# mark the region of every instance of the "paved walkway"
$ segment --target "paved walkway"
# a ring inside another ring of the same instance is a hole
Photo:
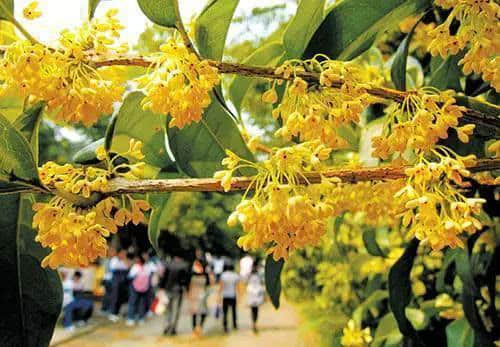
[[[185,346],[218,347],[232,346],[245,347],[255,346],[264,347],[268,346],[277,347],[301,347],[307,345],[299,338],[298,325],[298,319],[293,308],[284,301],[281,307],[277,312],[268,302],[263,305],[259,313],[259,332],[255,335],[251,330],[250,310],[244,303],[240,303],[238,310],[239,329],[226,335],[223,332],[221,320],[216,320],[213,316],[207,318],[204,329],[204,336],[200,338],[194,338],[191,333],[191,318],[187,310],[187,304],[184,299],[183,306],[183,314],[179,322],[177,337],[165,337],[161,335],[164,323],[164,317],[151,317],[144,325],[131,327],[127,327],[123,321],[112,323],[103,318],[96,317],[87,327],[77,329],[74,333],[70,334],[61,328],[56,329],[51,346],[76,347],[134,347],[153,346],[176,347]]]

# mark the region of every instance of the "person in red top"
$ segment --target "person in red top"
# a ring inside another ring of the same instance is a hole
[[[144,322],[144,318],[148,310],[148,296],[151,283],[151,273],[150,268],[145,265],[145,261],[142,255],[137,255],[135,264],[131,268],[129,272],[128,277],[130,280],[129,298],[128,305],[128,318],[126,324],[129,326],[134,325],[137,321],[140,325]]]

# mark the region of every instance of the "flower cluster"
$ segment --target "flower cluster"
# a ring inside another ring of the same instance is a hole
[[[48,162],[39,169],[39,175],[43,184],[56,190],[57,195],[47,202],[40,202],[33,205],[35,213],[33,220],[33,227],[39,230],[36,239],[43,246],[51,249],[51,253],[43,259],[41,266],[55,268],[60,265],[71,266],[85,266],[99,257],[105,256],[107,251],[106,237],[117,232],[118,228],[130,222],[137,224],[145,221],[144,212],[150,208],[147,201],[134,199],[127,195],[121,200],[111,197],[103,197],[107,190],[109,179],[116,176],[124,176],[130,178],[138,178],[132,171],[136,173],[141,169],[143,163],[113,165],[114,158],[107,161],[108,169],[104,169],[89,167],[75,167],[69,164],[61,165],[52,162]],[[115,157],[136,159],[143,158],[140,148],[142,143],[131,140],[129,151]],[[98,154],[104,151],[100,147]]]
[[[27,41],[16,41],[9,46],[0,62],[0,79],[3,83],[0,87],[1,91],[13,90],[23,96],[30,96],[36,100],[43,100],[47,102],[49,112],[57,119],[73,123],[80,122],[87,126],[94,124],[101,114],[111,114],[113,103],[120,100],[124,90],[118,68],[112,67],[103,68],[97,71],[89,61],[89,57],[115,53],[123,49],[116,45],[116,39],[123,27],[116,18],[117,10],[110,10],[103,19],[94,19],[73,31],[67,30],[61,32],[57,47],[51,48]]]
[[[377,100],[366,92],[366,88],[371,84],[376,84],[382,78],[372,68],[364,67],[352,62],[343,62],[330,60],[320,56],[304,61],[293,60],[286,62],[275,70],[275,74],[288,79],[294,76],[293,80],[287,82],[285,93],[280,103],[273,111],[273,117],[282,119],[283,125],[276,134],[290,140],[295,136],[302,141],[309,141],[318,139],[324,144],[331,148],[342,148],[348,144],[338,133],[338,128],[343,125],[347,126],[360,121],[360,115],[364,108]],[[311,72],[321,71],[319,84],[311,84],[296,75],[304,71]],[[277,102],[276,81],[272,88],[263,94],[263,101],[273,103]]]
[[[152,65],[149,73],[138,78],[139,87],[143,88],[146,94],[142,103],[143,107],[160,114],[168,114],[172,117],[169,126],[182,128],[187,125],[201,120],[204,109],[210,105],[211,101],[210,93],[215,85],[219,83],[218,70],[210,65],[207,60],[201,60],[182,43],[175,38],[171,39],[160,47],[161,52],[151,57]]]
[[[343,334],[341,340],[341,345],[345,347],[362,347],[369,346],[372,341],[372,337],[370,333],[370,328],[362,329],[356,326],[355,322],[351,319],[343,330]]]
[[[430,162],[421,156],[419,163],[413,167],[406,169],[409,183],[394,196],[405,202],[405,211],[401,214],[403,225],[409,228],[408,232],[428,244],[436,251],[448,246],[453,248],[465,246],[462,237],[463,233],[471,234],[482,228],[482,223],[474,216],[480,213],[484,199],[466,197],[455,187],[466,186],[462,178],[470,176],[470,172],[465,168],[475,162],[474,155],[463,157],[453,154],[447,148],[441,147],[433,150],[433,154],[440,160],[436,162]]]
[[[399,221],[398,215],[401,209],[401,203],[393,199],[394,194],[404,187],[404,180],[393,180],[386,182],[360,182],[352,184],[340,184],[335,187],[333,193],[329,198],[334,210],[334,215],[339,215],[344,212],[348,211],[354,213],[362,213],[365,218],[365,224],[375,227],[382,226],[396,226]]]
[[[434,0],[437,5],[445,9],[451,9],[451,12],[444,23],[438,26],[430,33],[432,40],[429,46],[430,51],[434,56],[439,54],[443,57],[454,55],[468,47],[469,49],[461,61],[464,73],[468,74],[472,73],[481,74],[484,80],[489,81],[496,90],[500,92],[500,58],[498,54],[500,50],[500,32],[499,28],[500,10],[500,4],[494,0]],[[458,30],[452,34],[452,23],[456,20],[460,22]]]
[[[464,111],[464,107],[455,105],[455,99],[452,91],[439,93],[430,89],[423,89],[409,92],[402,103],[392,103],[386,110],[387,116],[382,135],[373,138],[374,155],[383,159],[387,159],[394,153],[399,154],[399,159],[408,148],[417,152],[428,152],[441,139],[447,139],[449,128],[455,129],[461,142],[467,142],[475,127],[472,123],[459,127],[458,122]]]
[[[261,163],[252,163],[240,158],[228,150],[228,157],[222,162],[228,169],[214,173],[216,178],[221,179],[221,184],[226,191],[230,189],[233,173],[241,168],[250,167],[257,171],[251,186],[255,191],[252,197],[248,198],[248,191],[234,212],[229,216],[228,225],[233,226],[240,222],[246,234],[238,240],[238,245],[246,250],[251,249],[256,249],[265,245],[269,245],[267,252],[272,253],[275,259],[287,258],[289,253],[306,245],[317,243],[326,230],[326,220],[332,213],[332,207],[328,201],[329,193],[340,180],[336,178],[322,178],[321,183],[306,185],[299,184],[308,182],[304,174],[313,172],[320,173],[324,168],[323,162],[328,158],[331,150],[324,146],[318,140],[280,149],[273,152],[268,159]]]

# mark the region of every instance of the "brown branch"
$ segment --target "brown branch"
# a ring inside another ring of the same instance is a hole
[[[285,77],[282,73],[281,75],[275,73],[275,69],[271,67],[252,66],[236,63],[231,63],[212,60],[208,60],[211,66],[216,67],[220,73],[227,74],[237,74],[242,76],[266,78],[271,79],[292,80],[294,76]],[[493,128],[498,129],[500,125],[500,108],[497,117],[486,115],[470,108],[466,108],[464,115],[464,120],[470,122]],[[131,57],[129,58],[121,58],[109,60],[93,61],[96,67],[117,65],[132,66],[138,66],[147,67],[153,64],[144,57]],[[366,90],[371,95],[384,99],[392,100],[396,102],[402,102],[409,93],[383,87],[373,87]],[[309,82],[318,83],[320,74],[315,72],[306,72],[299,72],[295,75]],[[339,88],[345,83],[341,80],[337,80],[332,83],[332,88]]]
[[[115,195],[137,193],[141,194],[152,193],[190,191],[197,192],[224,192],[219,180],[210,178],[194,179],[158,179],[134,181],[128,180],[121,178],[117,178],[110,181],[110,183],[107,194],[111,195]],[[381,167],[377,168],[343,169],[332,170],[321,174],[317,173],[310,173],[306,174],[307,182],[305,179],[299,180],[301,184],[311,184],[321,182],[321,176],[330,178],[337,177],[346,183],[353,183],[367,181],[377,181],[399,179],[407,177],[405,173],[406,167]],[[500,169],[500,159],[478,161],[475,166],[467,168],[472,172],[487,171]],[[243,191],[249,188],[252,189],[252,177],[234,177],[232,182],[230,191]]]
[[[231,63],[212,60],[207,60],[211,66],[216,67],[220,73],[227,74],[237,74],[243,76],[287,80],[293,80],[295,76],[286,76],[274,73],[276,68],[259,66],[253,66],[237,63]],[[103,59],[90,54],[89,59],[95,68],[110,66],[130,66],[149,67],[154,63],[143,56],[120,56],[110,59]],[[500,107],[497,116],[484,114],[467,107],[463,117],[465,121],[489,127],[497,130],[500,126]],[[409,93],[383,87],[373,87],[366,90],[369,94],[383,99],[392,100],[396,102],[402,102]],[[299,72],[295,75],[308,82],[319,83],[320,73],[305,71]],[[191,51],[195,52],[191,42],[185,30],[179,30],[183,38],[187,43]],[[342,80],[332,81],[332,88],[340,88],[344,83]],[[8,46],[0,46],[0,52],[5,51]]]

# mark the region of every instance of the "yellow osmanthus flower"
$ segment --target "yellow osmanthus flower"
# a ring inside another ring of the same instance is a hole
[[[370,328],[361,329],[360,327],[357,327],[355,322],[351,319],[343,330],[343,335],[341,339],[341,345],[345,347],[364,347],[369,346],[372,341],[372,337],[370,333]]]
[[[255,193],[250,199],[247,192],[228,220],[228,225],[233,226],[241,222],[245,233],[238,241],[238,245],[246,250],[259,248],[267,245],[267,252],[272,253],[275,259],[287,258],[290,252],[307,245],[317,243],[326,230],[326,220],[332,213],[332,208],[328,201],[329,192],[341,181],[336,178],[323,178],[321,184],[301,185],[300,181],[304,179],[304,174],[310,172],[320,173],[325,167],[323,163],[328,158],[331,151],[317,140],[275,150],[268,159],[260,163],[253,163],[240,158],[234,153],[227,151],[228,157],[222,162],[228,169],[214,173],[214,177],[221,180],[221,184],[226,191],[230,190],[233,173],[237,170],[247,167],[255,169],[256,173],[251,188],[255,188]]]
[[[453,300],[448,294],[444,293],[439,295],[438,295],[435,301],[435,307],[442,310],[439,312],[439,316],[448,319],[452,319],[454,320],[462,318],[464,315],[462,304]]]
[[[499,158],[500,156],[500,140],[497,140],[490,144],[487,149],[488,149],[488,152],[493,153],[493,157],[495,158]]]
[[[130,179],[138,178],[133,172],[139,163],[114,165],[115,158],[143,158],[141,150],[142,142],[131,140],[129,150],[108,160],[105,154],[107,169],[88,167],[75,167],[69,164],[61,165],[51,162],[44,164],[39,170],[39,175],[43,184],[56,190],[57,195],[48,201],[34,204],[33,208],[36,212],[33,219],[33,227],[39,231],[35,239],[44,246],[51,249],[51,253],[43,259],[41,266],[55,268],[60,265],[71,266],[86,266],[98,257],[105,256],[107,251],[106,237],[117,231],[119,227],[131,222],[137,225],[145,220],[144,212],[150,209],[147,201],[134,199],[127,195],[121,200],[111,197],[102,198],[102,193],[107,192],[109,179],[118,176],[126,177]],[[98,148],[97,153],[102,158],[103,148]]]
[[[144,108],[160,114],[169,114],[172,118],[168,126],[181,128],[194,122],[200,122],[204,109],[210,105],[211,101],[210,93],[220,80],[217,69],[213,67],[205,60],[200,60],[195,54],[190,52],[186,46],[175,38],[171,39],[160,47],[161,52],[152,56],[152,63],[149,73],[138,78],[139,87],[145,91],[146,96],[142,102]]]
[[[86,127],[94,124],[102,114],[111,114],[113,103],[121,99],[124,89],[120,72],[122,68],[114,67],[107,67],[96,70],[89,60],[100,56],[116,54],[121,51],[122,47],[116,45],[116,39],[123,27],[115,17],[117,12],[111,9],[102,20],[96,18],[73,31],[66,30],[61,33],[56,47],[51,48],[38,44],[33,44],[28,41],[17,41],[9,45],[3,57],[0,61],[0,79],[3,83],[0,87],[0,92],[12,90],[23,96],[30,96],[37,100],[47,101],[48,113],[53,115],[56,119],[72,123],[82,122]]]
[[[286,78],[295,77],[292,81],[287,82],[285,93],[280,103],[273,111],[273,117],[282,119],[283,125],[275,134],[289,140],[296,136],[303,141],[309,141],[318,139],[324,144],[331,148],[342,148],[347,146],[347,142],[339,135],[337,129],[341,126],[359,122],[361,112],[377,99],[365,92],[368,85],[380,83],[381,77],[372,68],[364,67],[352,62],[343,62],[330,60],[323,56],[317,56],[312,59],[304,61],[296,60],[287,61],[275,70],[276,74]],[[297,76],[297,72],[312,71],[321,72],[319,84],[312,84]],[[275,88],[278,82],[274,82],[272,88],[263,94],[262,101],[274,103],[278,100]]]
[[[460,51],[469,48],[460,62],[463,66],[464,74],[481,74],[483,79],[490,82],[497,92],[500,91],[500,19],[500,4],[495,0],[434,0],[435,4],[445,9],[451,9],[451,12],[444,23],[438,26],[430,33],[432,40],[429,46],[430,52],[434,55],[445,57],[449,55],[455,55]],[[456,20],[460,22],[458,30],[453,35],[452,23]]]
[[[402,103],[393,103],[386,110],[387,117],[381,136],[374,137],[372,145],[374,149],[373,155],[387,160],[394,153],[399,154],[399,159],[408,148],[417,152],[429,152],[439,140],[447,138],[449,129],[455,129],[461,142],[467,142],[474,129],[473,123],[458,127],[459,120],[466,108],[456,105],[452,90],[440,93],[429,88],[409,92]]]
[[[38,5],[39,5],[38,1],[33,1],[27,5],[23,10],[23,15],[26,19],[33,20],[40,17],[42,14],[42,12],[38,9]]]
[[[419,163],[405,171],[408,176],[407,185],[394,196],[405,203],[405,211],[401,214],[403,226],[408,226],[408,233],[415,236],[436,251],[448,246],[453,248],[464,246],[463,234],[471,234],[482,228],[482,224],[475,216],[479,215],[481,207],[485,200],[480,198],[466,198],[456,187],[465,186],[461,178],[470,176],[470,172],[466,168],[467,164],[474,163],[475,159],[473,155],[462,157],[455,154],[442,146],[433,151],[434,156],[438,158],[439,162],[430,162],[421,156]]]
[[[416,52],[420,56],[426,55],[424,54],[428,52],[428,46],[431,39],[430,32],[435,29],[436,25],[434,22],[428,23],[419,22],[415,28],[410,44],[409,51],[412,52]],[[400,30],[404,33],[408,34],[420,18],[417,16],[410,16],[401,22],[399,25]]]
[[[335,187],[329,199],[334,211],[332,215],[338,215],[347,211],[355,213],[357,212],[362,213],[366,224],[374,227],[383,226],[391,226],[396,227],[399,223],[398,215],[401,209],[401,203],[393,198],[394,194],[404,187],[405,183],[404,180],[393,180],[386,182],[360,182],[352,184],[340,184]]]

